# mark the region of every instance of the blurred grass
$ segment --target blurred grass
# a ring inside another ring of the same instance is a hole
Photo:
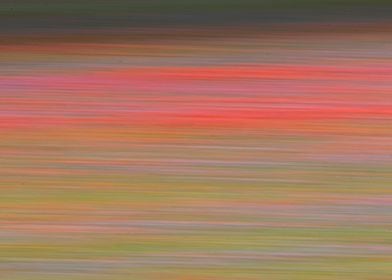
[[[159,0],[136,0],[132,1],[120,0],[113,0],[109,1],[99,0],[90,0],[78,1],[74,0],[62,1],[57,0],[49,1],[44,1],[36,0],[30,1],[22,0],[8,1],[6,0],[2,2],[0,10],[3,15],[34,15],[38,16],[49,15],[92,14],[97,15],[121,14],[126,13],[164,13],[203,12],[240,12],[249,11],[253,12],[274,9],[274,10],[295,9],[338,9],[343,7],[378,6],[391,4],[389,0],[326,0],[322,1],[314,0],[277,0],[273,1],[265,0],[244,0],[240,1],[234,0],[190,0],[186,1],[172,0],[167,0],[163,1]]]

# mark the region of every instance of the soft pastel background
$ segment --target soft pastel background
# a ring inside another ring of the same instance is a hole
[[[392,280],[392,3],[386,0],[325,0],[226,1],[90,0],[73,1],[1,0],[0,5],[0,279],[9,280],[156,280]]]

